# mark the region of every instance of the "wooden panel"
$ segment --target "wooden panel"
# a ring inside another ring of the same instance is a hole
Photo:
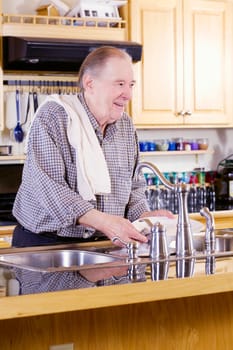
[[[174,91],[174,87],[176,86],[175,66],[176,60],[174,54],[175,35],[173,21],[173,11],[161,11],[142,11],[143,40],[144,57],[143,74],[143,99],[144,103],[143,107],[144,111],[153,110],[176,110]],[[151,28],[153,28],[153,38],[151,34]],[[159,94],[155,93],[159,91]]]
[[[69,313],[58,314],[47,316],[0,321],[0,331],[1,349],[8,350],[20,350],[24,349],[43,350],[48,350],[50,345],[70,343],[74,343],[75,350],[112,350],[141,349],[152,350],[156,349],[183,350],[202,350],[210,348],[214,350],[231,350],[233,341],[233,293],[219,294],[173,300],[138,304]]]

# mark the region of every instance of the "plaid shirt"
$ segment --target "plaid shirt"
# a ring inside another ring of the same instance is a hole
[[[139,159],[138,139],[131,119],[125,112],[120,120],[113,124],[108,125],[104,137],[96,120],[87,107],[82,94],[77,94],[87,113],[103,151],[109,171],[111,180],[111,193],[107,195],[97,195],[95,201],[85,201],[78,193],[76,172],[75,151],[68,141],[67,132],[68,116],[63,107],[56,103],[51,101],[42,106],[32,124],[28,141],[28,150],[23,172],[22,182],[17,194],[13,209],[13,214],[21,225],[35,233],[56,231],[58,235],[70,237],[87,237],[94,234],[94,230],[77,224],[77,219],[93,208],[111,214],[125,217],[132,221],[136,220],[142,213],[149,210],[145,195],[146,182],[142,175],[137,181],[134,177],[134,171]],[[98,168],[95,175],[98,176]]]

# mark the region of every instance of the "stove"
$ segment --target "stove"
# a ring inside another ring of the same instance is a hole
[[[23,168],[23,164],[1,164],[0,167],[0,226],[4,226],[15,225],[17,222],[15,218],[12,213],[13,206],[16,195],[21,182]]]

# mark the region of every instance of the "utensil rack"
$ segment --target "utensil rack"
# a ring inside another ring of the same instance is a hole
[[[77,79],[73,80],[47,79],[45,78],[44,80],[40,79],[41,80],[33,80],[35,79],[25,80],[20,79],[12,80],[4,80],[3,82],[4,92],[13,91],[18,89],[22,92],[35,92],[43,94],[76,94],[79,90],[78,86]]]

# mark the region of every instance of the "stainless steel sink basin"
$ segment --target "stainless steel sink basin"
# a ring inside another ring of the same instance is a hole
[[[233,252],[233,231],[231,231],[227,229],[221,230],[216,230],[215,235],[216,233],[216,246],[215,251],[216,253]],[[203,252],[205,249],[204,239],[204,235],[198,235],[194,236],[194,249],[198,252]]]
[[[108,254],[96,252],[80,250],[49,250],[51,251],[27,252],[23,252],[11,254],[4,254],[0,256],[0,265],[16,267],[34,271],[49,272],[57,271],[76,270],[80,270],[86,268],[95,266],[114,265],[115,262],[124,261],[123,257],[118,257]]]
[[[233,235],[230,235],[226,234],[222,236],[217,236],[216,239],[216,251],[221,252],[226,252],[233,251]]]

